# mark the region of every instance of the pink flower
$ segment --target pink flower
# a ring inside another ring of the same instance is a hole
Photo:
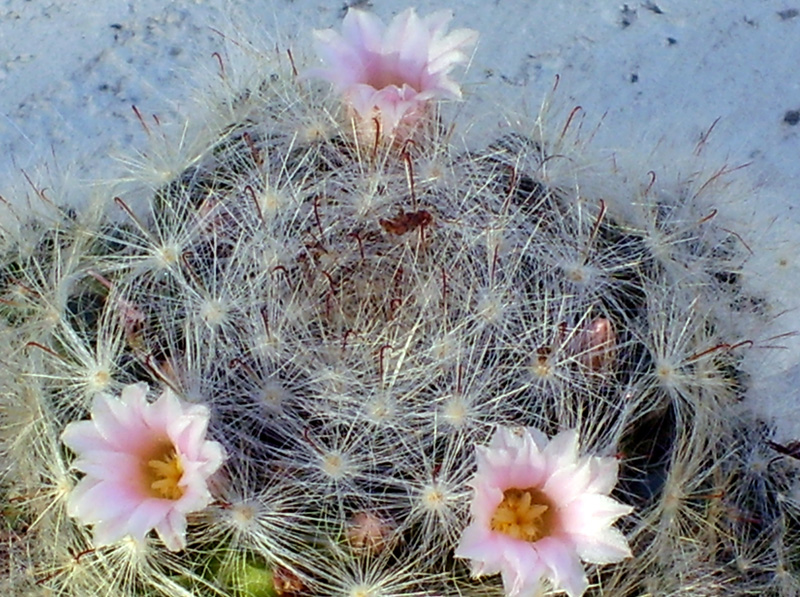
[[[474,492],[471,508],[472,522],[464,531],[455,552],[456,557],[470,558],[473,576],[501,573],[506,596],[529,595],[547,579],[556,591],[564,591],[571,597],[581,596],[589,585],[581,560],[601,564],[617,562],[631,555],[626,539],[612,524],[620,517],[630,513],[633,509],[608,496],[617,481],[618,465],[616,459],[578,455],[578,435],[576,430],[563,431],[550,440],[536,428],[501,428],[497,429],[488,447],[476,447],[477,472],[471,482]]]
[[[351,8],[343,20],[342,35],[330,29],[315,32],[317,52],[328,68],[312,70],[309,74],[331,81],[360,119],[362,126],[370,127],[374,118],[378,119],[382,135],[387,136],[407,133],[425,113],[428,102],[434,99],[461,97],[460,87],[448,75],[454,66],[468,60],[466,52],[477,41],[477,32],[467,29],[458,29],[446,35],[445,29],[452,16],[451,11],[440,11],[423,18],[418,17],[414,9],[408,9],[395,17],[387,28],[381,20],[371,13]]]
[[[110,544],[128,535],[139,541],[154,528],[168,549],[177,551],[185,547],[186,515],[205,508],[211,500],[207,479],[221,466],[224,459],[223,447],[217,442],[205,440],[210,411],[205,406],[188,404],[181,401],[167,388],[153,404],[146,401],[147,383],[125,386],[119,398],[99,393],[92,403],[91,420],[68,423],[61,440],[78,456],[72,466],[86,474],[68,496],[67,513],[84,524],[93,525],[94,542],[98,546]]]

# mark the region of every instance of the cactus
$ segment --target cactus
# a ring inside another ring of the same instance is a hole
[[[534,122],[507,124],[478,147],[464,140],[447,102],[431,102],[423,124],[400,139],[364,135],[347,108],[320,86],[275,65],[259,84],[236,90],[209,115],[204,146],[142,202],[153,177],[109,200],[82,214],[57,208],[3,231],[0,277],[1,445],[5,567],[1,587],[20,595],[503,595],[499,576],[473,577],[454,551],[468,523],[475,452],[498,427],[536,427],[549,435],[577,428],[583,452],[618,459],[620,481],[611,496],[634,509],[619,525],[634,555],[618,563],[588,566],[589,595],[796,594],[798,515],[790,453],[774,461],[762,428],[740,414],[738,404],[748,385],[740,360],[755,342],[744,330],[761,316],[762,297],[748,296],[738,280],[748,253],[742,238],[723,223],[726,185],[719,171],[621,171],[593,158],[572,115],[557,117],[548,102]],[[208,436],[223,446],[228,459],[209,483],[214,500],[204,510],[187,513],[186,548],[174,554],[153,534],[96,546],[91,530],[67,514],[67,500],[80,478],[61,436],[68,424],[90,417],[93,397],[141,382],[170,389],[186,403],[204,405],[210,414]]]

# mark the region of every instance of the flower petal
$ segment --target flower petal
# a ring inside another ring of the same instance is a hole
[[[505,565],[502,571],[502,577],[507,596],[512,597],[531,595],[540,585],[546,573],[546,567],[533,545],[520,541],[516,541],[505,550]]]
[[[484,522],[488,525],[497,506],[502,502],[503,496],[503,490],[494,484],[482,483],[475,487],[475,495],[471,507],[472,514],[476,521]]]
[[[148,385],[143,382],[128,385],[123,388],[120,395],[119,403],[125,405],[126,409],[135,412],[141,413],[146,405],[146,398],[148,391]],[[123,409],[120,409],[121,413],[119,413],[124,415]]]
[[[127,514],[127,532],[133,536],[143,537],[149,530],[157,527],[172,511],[172,507],[169,500],[150,498],[139,502],[133,510]]]
[[[92,493],[95,488],[101,484],[100,480],[89,478],[84,478],[71,490],[67,498],[66,505],[66,511],[69,517],[77,517],[79,513],[86,503],[86,495]]]
[[[382,39],[385,27],[382,21],[372,13],[354,8],[350,8],[345,16],[342,25],[343,36],[350,44],[356,48],[373,52],[380,52],[382,45]]]
[[[174,511],[170,511],[167,515],[156,527],[156,531],[164,544],[170,551],[180,551],[186,546],[186,521],[185,517]]]
[[[127,528],[127,518],[123,517],[119,517],[111,519],[100,521],[94,524],[92,531],[93,542],[96,547],[100,547],[112,544],[124,538],[129,532]],[[146,533],[143,533],[141,537],[134,538],[142,540]]]
[[[182,415],[173,419],[167,426],[167,435],[174,444],[179,453],[193,460],[200,458],[200,449],[203,445],[203,440],[207,432],[208,421],[210,414],[206,406],[194,405]]]
[[[597,532],[610,526],[619,518],[632,512],[632,507],[621,503],[607,495],[593,494],[583,494],[561,510],[561,527],[566,533],[585,534]]]
[[[85,473],[91,477],[108,481],[113,480],[123,482],[128,486],[139,478],[141,462],[138,456],[129,453],[112,451],[93,450],[85,452],[73,462],[73,467]]]
[[[441,38],[449,23],[453,17],[453,11],[449,9],[443,9],[432,13],[424,18],[424,25],[434,39]],[[472,32],[477,35],[476,31]]]
[[[475,560],[480,560],[487,568],[484,574],[493,574],[500,571],[500,553],[495,549],[493,533],[488,527],[480,524],[472,524],[467,527],[463,531],[458,545],[455,550],[456,557],[469,558]]]
[[[459,63],[466,61],[467,57],[465,51],[470,48],[477,42],[478,34],[476,31],[468,29],[459,29],[453,31],[446,36],[434,40],[429,51],[429,57],[428,72],[433,73],[450,70],[454,66]]]
[[[564,541],[551,536],[543,538],[535,544],[535,548],[543,562],[550,570],[555,588],[566,591],[570,597],[580,597],[588,587],[588,580],[579,558],[575,551]]]
[[[181,402],[170,388],[165,388],[162,393],[156,401],[148,405],[144,412],[144,419],[149,428],[154,431],[158,431],[166,434],[168,426],[176,424],[177,421],[181,421],[191,407],[187,405],[182,405]]]
[[[427,51],[430,41],[430,34],[423,26],[414,9],[410,8],[397,15],[393,20],[386,31],[383,49],[383,54],[396,54],[401,61],[406,62],[409,66],[414,65],[417,73],[427,61],[428,55]]]
[[[61,438],[62,442],[74,452],[77,453],[95,449],[104,450],[112,449],[113,445],[98,430],[93,421],[76,421],[68,424],[62,433]]]
[[[616,458],[610,457],[590,457],[591,479],[586,491],[592,493],[605,494],[609,494],[617,483],[619,464]]]
[[[571,538],[576,544],[576,550],[579,556],[585,561],[597,564],[604,564],[615,563],[632,556],[631,550],[625,537],[618,529],[611,527],[600,532],[584,535],[573,534]]]
[[[219,442],[205,441],[197,459],[203,463],[199,470],[206,478],[215,473],[220,467],[226,458],[226,454],[222,445]]]
[[[591,472],[588,462],[582,466],[565,466],[557,469],[552,473],[543,486],[543,490],[552,501],[562,508],[585,493],[591,479]]]
[[[132,510],[141,500],[141,496],[132,492],[126,487],[104,481],[97,482],[90,477],[86,477],[76,486],[70,494],[67,501],[67,514],[80,519],[86,524],[93,524],[116,518]]]
[[[558,469],[566,467],[575,464],[578,458],[578,454],[579,442],[577,430],[571,429],[559,433],[553,437],[544,449],[543,452],[547,460],[548,470],[549,474]]]
[[[117,448],[124,448],[124,444],[120,444],[120,436],[124,434],[126,427],[126,423],[130,424],[130,420],[134,416],[124,411],[120,414],[116,406],[120,405],[119,399],[113,396],[105,394],[97,394],[93,400],[91,412],[92,414],[92,421],[98,433],[110,444]],[[123,420],[118,420],[121,415]]]

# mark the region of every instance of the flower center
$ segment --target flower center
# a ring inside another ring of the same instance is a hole
[[[146,461],[145,474],[145,484],[153,497],[172,500],[177,500],[183,496],[184,491],[178,484],[183,474],[182,463],[173,446],[169,444],[153,457]]]
[[[502,502],[498,506],[491,520],[491,526],[492,530],[505,534],[513,538],[525,541],[534,542],[552,533],[555,523],[555,511],[548,497],[541,491],[535,488],[520,489],[512,488],[504,491]]]
[[[403,85],[408,85],[416,91],[420,89],[419,75],[413,72],[410,65],[403,65],[400,60],[398,53],[387,55],[383,55],[377,54],[370,57],[367,62],[366,75],[365,83],[377,90],[381,90],[393,85],[402,90]]]

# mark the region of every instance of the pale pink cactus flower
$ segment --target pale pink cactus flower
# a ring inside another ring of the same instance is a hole
[[[447,33],[446,29],[453,12],[445,10],[420,18],[412,7],[395,16],[387,28],[375,14],[350,8],[343,21],[341,34],[331,29],[314,31],[316,49],[327,68],[310,70],[308,75],[331,81],[356,117],[360,132],[374,131],[376,120],[382,137],[404,138],[409,135],[420,119],[428,114],[431,100],[461,98],[460,86],[448,76],[453,67],[468,60],[468,52],[477,40],[477,31],[460,29]]]
[[[550,440],[536,428],[499,428],[495,432],[488,446],[476,447],[477,471],[470,484],[474,491],[471,507],[472,522],[463,533],[454,555],[471,560],[473,576],[500,574],[508,597],[534,594],[548,583],[553,590],[577,597],[582,596],[589,585],[582,561],[599,564],[615,563],[632,555],[624,535],[612,525],[617,519],[632,512],[632,508],[613,499],[609,494],[617,482],[618,464],[615,458],[580,456],[577,430],[562,431]]]
[[[221,444],[206,439],[209,412],[208,407],[182,402],[167,388],[154,403],[147,403],[148,384],[140,383],[126,386],[119,397],[101,393],[94,397],[90,419],[67,424],[61,439],[77,456],[72,467],[86,474],[67,497],[67,514],[92,527],[93,539],[96,547],[113,543],[127,536],[141,542],[153,528],[169,550],[178,551],[186,546],[186,515],[204,509],[212,500],[208,485],[210,476],[218,470],[225,458]]]

